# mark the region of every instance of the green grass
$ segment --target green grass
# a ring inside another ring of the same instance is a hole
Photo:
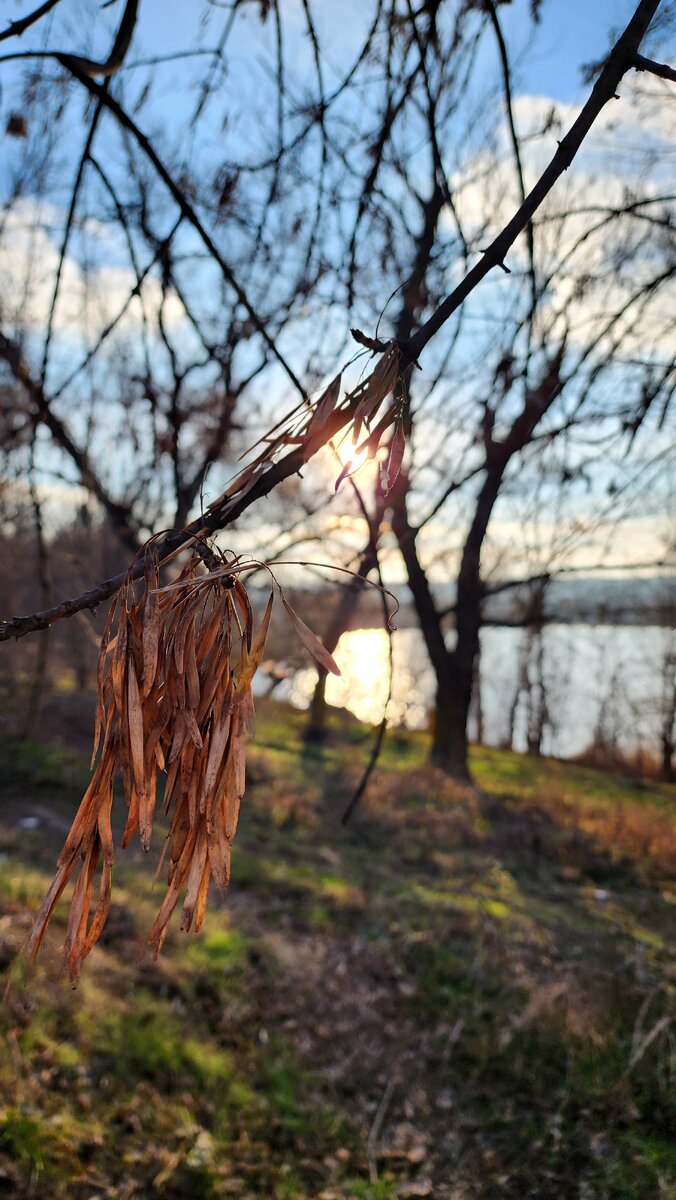
[[[6,789],[29,787],[37,793],[55,790],[61,792],[80,785],[87,779],[87,762],[80,756],[67,749],[42,744],[32,741],[15,741],[0,736],[0,776]]]
[[[150,961],[143,945],[163,893],[138,848],[120,853],[114,879],[115,912],[74,993],[62,979],[59,955],[66,905],[59,906],[44,950],[34,971],[12,962],[49,881],[64,825],[74,812],[88,768],[84,758],[67,750],[1,744],[3,817],[0,821],[0,958],[10,982],[0,1021],[0,1194],[54,1200],[94,1197],[271,1197],[275,1200],[392,1200],[409,1195],[517,1200],[666,1200],[675,1184],[670,948],[673,941],[673,789],[497,750],[473,749],[472,766],[480,791],[456,787],[425,767],[426,736],[394,734],[354,821],[345,828],[338,821],[368,753],[372,734],[347,716],[334,715],[335,736],[323,752],[302,746],[302,718],[277,705],[265,705],[250,755],[250,780],[233,854],[233,879],[226,899],[213,894],[203,932],[185,937],[173,926],[159,963]],[[21,828],[21,815],[42,813],[38,829]]]

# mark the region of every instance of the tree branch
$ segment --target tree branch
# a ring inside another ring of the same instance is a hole
[[[138,0],[127,0],[125,8],[120,24],[110,55],[104,63],[100,63],[81,56],[70,56],[82,72],[89,76],[100,76],[108,79],[119,70],[123,63],[130,45],[137,18]]]
[[[646,71],[669,81],[676,82],[676,69],[667,64],[663,64],[656,62],[635,52],[632,64],[637,71]]]
[[[659,0],[640,0],[634,15],[610,54],[589,99],[546,170],[512,219],[489,247],[481,261],[409,341],[402,347],[409,361],[414,361],[421,351],[493,266],[498,265],[562,173],[567,169],[601,110],[613,96],[622,77],[635,63],[636,51],[659,5]],[[198,533],[213,533],[232,523],[252,504],[270,493],[279,483],[295,474],[350,421],[359,403],[361,392],[356,392],[346,398],[314,435],[262,471],[240,495],[231,500],[226,493],[201,518],[182,530],[170,532],[156,543],[160,558],[176,551]],[[167,186],[184,216],[198,233],[254,322],[266,343],[305,400],[304,390],[287,364],[194,211],[145,136],[116,101],[82,72],[70,55],[55,55],[93,95],[102,101],[137,141]],[[63,602],[46,611],[0,623],[0,641],[48,627],[54,621],[99,604],[114,594],[128,576],[124,573],[106,581],[78,597]],[[136,571],[142,574],[143,564],[139,562]]]
[[[9,26],[0,33],[0,42],[14,36],[21,36],[28,28],[50,12],[61,0],[46,0],[37,9],[23,18],[16,21],[10,22]]]
[[[80,68],[77,60],[69,55],[57,54],[57,58],[90,93],[96,96],[116,118],[120,125],[130,133],[150,161],[170,192],[185,219],[195,230],[221,271],[271,352],[301,396],[305,399],[305,391],[268,331],[266,326],[223,257],[195,211],[156,152],[150,141],[116,100],[108,94],[104,88],[86,75]]]
[[[556,182],[570,165],[602,109],[616,94],[617,87],[627,71],[636,66],[635,59],[637,50],[659,5],[659,0],[640,0],[632,18],[610,53],[589,98],[569,131],[560,143],[556,153],[538,181],[512,219],[490,245],[479,262],[410,340],[406,348],[407,357],[414,362],[427,344],[474,289],[494,267],[502,265],[508,251],[525,228]]]
[[[128,508],[112,499],[96,474],[85,450],[76,445],[65,426],[53,411],[40,383],[33,379],[18,347],[0,332],[0,356],[8,365],[15,379],[24,387],[36,409],[35,420],[45,425],[49,430],[54,440],[70,458],[77,468],[83,485],[93,493],[102,505],[113,527],[123,543],[134,552],[138,549],[137,531],[132,522]],[[49,622],[34,627],[46,628]]]

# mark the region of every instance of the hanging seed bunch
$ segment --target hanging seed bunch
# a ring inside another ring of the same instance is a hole
[[[65,943],[65,961],[72,980],[77,981],[82,962],[99,939],[110,908],[114,851],[111,818],[115,778],[121,776],[128,810],[121,846],[126,846],[137,832],[144,850],[150,846],[156,804],[158,772],[165,777],[164,807],[170,822],[168,837],[168,889],[148,940],[157,954],[161,949],[173,911],[184,893],[181,929],[201,928],[211,876],[222,889],[229,881],[231,847],[244,788],[246,738],[253,728],[254,711],[251,684],[264,650],[275,588],[304,647],[329,671],[340,674],[329,652],[292,609],[273,575],[271,595],[257,632],[242,574],[263,565],[236,559],[222,563],[196,534],[192,554],[177,580],[160,588],[160,563],[154,538],[141,551],[143,572],[135,561],[111,609],[102,642],[98,671],[98,697],[92,777],[57,863],[57,873],[39,911],[26,949],[36,957],[55,906],[69,882],[75,877]],[[341,400],[342,374],[338,374],[312,406],[300,406],[262,438],[262,449],[204,514],[224,522],[284,449],[294,444],[312,446],[337,408],[352,406],[353,458],[365,452],[373,459],[386,431],[394,424],[385,476],[388,491],[396,480],[404,453],[402,355],[396,340],[385,344],[353,331],[357,341],[381,356],[373,372]],[[350,459],[337,479],[336,490],[353,466]]]
[[[59,858],[56,874],[37,916],[26,949],[35,958],[54,908],[71,878],[75,877],[64,949],[65,961],[71,980],[77,982],[82,962],[99,939],[110,908],[114,851],[111,818],[115,777],[122,777],[127,813],[121,845],[126,847],[137,832],[144,851],[150,847],[157,796],[158,773],[164,776],[164,809],[170,823],[164,852],[168,857],[168,887],[148,940],[156,955],[160,952],[173,911],[184,894],[180,928],[200,930],[206,908],[210,879],[224,889],[230,878],[230,851],[245,785],[245,744],[255,721],[251,684],[264,650],[276,587],[301,642],[326,669],[341,673],[319,640],[292,609],[273,576],[270,597],[257,631],[251,604],[240,575],[262,564],[220,559],[199,540],[177,580],[161,588],[159,555],[152,540],[143,551],[143,582],[133,581],[134,566],[112,606],[102,641],[98,667],[98,698],[91,780]]]

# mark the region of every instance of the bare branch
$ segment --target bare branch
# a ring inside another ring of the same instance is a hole
[[[70,458],[77,468],[82,482],[97,498],[106,512],[113,528],[126,546],[135,551],[138,547],[137,533],[128,508],[117,502],[110,496],[94,469],[85,450],[76,445],[66,427],[53,411],[40,383],[32,377],[18,347],[0,332],[0,356],[8,365],[15,379],[24,387],[35,407],[34,419],[48,428],[55,441]],[[34,628],[47,628],[48,622]]]
[[[595,121],[604,107],[615,95],[620,82],[628,70],[635,66],[635,53],[659,5],[659,0],[641,0],[629,23],[610,53],[589,98],[569,131],[562,140],[550,163],[517,212],[491,244],[476,265],[458,286],[442,303],[408,343],[407,351],[409,359],[416,360],[426,345],[475,288],[493,268],[504,263],[505,256],[560,177],[571,164]]]
[[[634,57],[633,65],[636,70],[641,71],[646,71],[669,81],[676,82],[676,69],[667,64],[661,64],[636,53]]]
[[[104,88],[82,72],[76,60],[68,55],[56,54],[57,58],[90,93],[96,96],[115,117],[120,125],[130,133],[154,167],[178,206],[184,218],[195,230],[250,318],[258,332],[300,395],[305,399],[305,391],[271,336],[263,320],[254,307],[197,214],[146,136],[122,107]]]
[[[85,167],[90,156],[94,138],[102,110],[102,105],[99,100],[96,106],[81,155],[73,186],[62,240],[47,324],[43,353],[41,373],[42,387],[45,385],[53,327],[64,265],[79,193],[83,178]]]
[[[46,0],[39,7],[25,17],[10,23],[8,27],[0,33],[0,42],[15,36],[20,36],[30,27],[51,11],[61,0]]]
[[[130,45],[137,18],[138,0],[127,0],[125,8],[111,52],[107,60],[103,63],[98,63],[81,56],[72,56],[81,71],[87,75],[108,78],[114,75],[119,70],[123,63]]]

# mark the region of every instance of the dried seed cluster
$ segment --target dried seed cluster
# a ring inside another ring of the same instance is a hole
[[[138,829],[142,847],[149,849],[155,811],[158,772],[165,773],[164,806],[170,819],[168,889],[148,940],[158,954],[174,910],[184,890],[181,929],[201,928],[211,876],[221,888],[229,881],[231,843],[235,833],[245,778],[245,740],[253,726],[254,712],[251,685],[265,646],[275,587],[304,646],[326,670],[340,673],[326,648],[291,608],[274,577],[269,602],[255,637],[253,613],[240,573],[260,565],[235,559],[222,565],[196,534],[191,555],[178,580],[161,588],[156,538],[142,549],[143,583],[136,582],[138,556],[111,609],[100,652],[93,775],[57,863],[57,873],[39,911],[26,948],[33,959],[38,952],[54,908],[71,878],[76,875],[65,942],[65,960],[71,979],[77,981],[82,963],[101,935],[110,907],[114,853],[111,817],[115,777],[122,776],[128,812],[122,843],[125,847]],[[373,372],[347,398],[355,405],[351,437],[357,453],[375,456],[385,431],[394,424],[384,482],[389,491],[398,476],[405,448],[401,350],[395,341],[382,345],[361,335],[356,340],[382,354]],[[218,511],[221,522],[255,485],[282,448],[294,443],[306,445],[323,432],[340,399],[342,377],[339,373],[309,411],[302,406],[262,438],[263,451],[240,472],[205,515]],[[93,914],[90,906],[99,869],[98,894]],[[337,480],[336,489],[353,465],[349,460]],[[391,395],[392,401],[378,421],[378,412]],[[368,436],[358,445],[363,428]]]
[[[72,876],[77,875],[71,901],[64,952],[71,981],[76,982],[83,962],[101,934],[110,907],[114,850],[111,820],[115,776],[122,775],[128,814],[121,844],[126,847],[138,829],[142,848],[149,849],[156,803],[158,771],[165,774],[164,807],[170,823],[165,850],[168,854],[168,888],[148,940],[156,955],[161,949],[172,913],[184,891],[181,930],[199,929],[204,916],[211,876],[224,889],[230,876],[230,850],[245,784],[245,740],[253,728],[254,712],[251,684],[264,650],[276,585],[302,643],[322,665],[339,674],[331,655],[291,608],[276,580],[257,632],[251,604],[240,574],[258,564],[236,560],[223,564],[199,542],[177,580],[160,588],[158,554],[152,541],[144,548],[144,583],[134,583],[131,572],[111,608],[100,651],[93,775],[59,858],[56,875],[37,916],[27,947],[32,958],[37,954],[55,906]],[[99,866],[98,896],[91,914],[92,898]]]

